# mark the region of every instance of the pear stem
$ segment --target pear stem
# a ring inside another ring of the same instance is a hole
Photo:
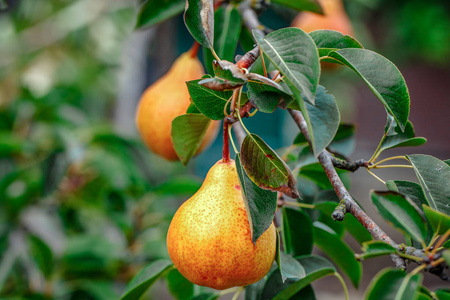
[[[228,163],[230,160],[229,141],[229,131],[228,129],[230,125],[226,118],[225,120],[224,118],[223,127],[223,161],[224,163]]]
[[[195,41],[189,51],[190,53],[190,57],[192,58],[196,58],[198,56],[198,52],[200,48],[200,44],[196,41]]]

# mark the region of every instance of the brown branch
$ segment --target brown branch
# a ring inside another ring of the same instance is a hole
[[[361,167],[367,167],[371,164],[369,162],[363,159],[358,160],[353,162],[335,157],[336,156],[331,156],[332,160],[333,166],[337,168],[347,170],[353,172],[357,170]]]

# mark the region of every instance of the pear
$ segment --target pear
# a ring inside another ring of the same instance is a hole
[[[220,160],[209,171],[201,188],[178,209],[172,220],[168,231],[167,240],[168,251],[173,263],[182,275],[195,284],[221,290],[236,286],[245,286],[257,282],[267,274],[271,267],[275,257],[276,249],[276,231],[273,223],[253,245],[249,223],[243,200],[235,162],[224,162]]]
[[[202,65],[198,58],[190,52],[186,52],[176,59],[167,73],[146,89],[141,98],[136,113],[136,124],[142,139],[148,148],[156,154],[170,161],[174,161],[179,159],[174,149],[171,137],[171,128],[173,119],[180,115],[185,114],[190,102],[189,93],[185,83],[187,81],[198,79],[204,75],[204,70]],[[207,147],[216,137],[220,126],[220,122],[212,121],[198,149],[197,154]]]

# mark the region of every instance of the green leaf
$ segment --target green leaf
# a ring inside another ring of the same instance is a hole
[[[305,287],[316,280],[335,273],[335,268],[329,261],[322,257],[314,255],[310,256],[303,256],[296,258],[305,270],[305,277],[297,281],[292,280],[288,280],[283,284],[277,271],[271,273],[268,278],[261,295],[261,299],[289,299]]]
[[[281,276],[283,284],[284,283],[286,279],[292,279],[296,280],[304,278],[306,276],[305,271],[303,267],[300,262],[295,259],[292,256],[281,251],[280,254],[280,260],[279,269]]]
[[[76,281],[74,284],[76,288],[86,292],[94,299],[99,300],[104,300],[117,299],[118,296],[115,291],[113,282],[108,281],[104,281],[94,280],[86,280]],[[93,299],[90,296],[89,299]]]
[[[422,188],[420,185],[414,182],[404,181],[397,181],[399,180],[391,181],[391,180],[386,182],[386,186],[387,186],[389,190],[403,194],[405,196],[409,197],[418,208],[422,208],[422,204],[426,204],[429,205]]]
[[[183,164],[185,166],[196,153],[207,130],[211,120],[205,116],[200,114],[185,114],[177,117],[172,121],[172,131],[171,129],[172,140],[175,151]]]
[[[292,198],[299,198],[294,178],[288,167],[273,149],[272,149],[258,136],[254,134],[250,134],[245,137],[241,147],[241,161],[244,168],[250,179],[257,185],[262,188],[281,192]]]
[[[396,228],[414,239],[418,241],[423,242],[427,235],[427,232],[424,220],[414,206],[410,204],[404,196],[398,193],[392,192],[383,192],[371,191],[371,197],[373,202],[382,217]]]
[[[171,294],[177,299],[183,300],[184,299],[191,299],[194,293],[194,284],[189,281],[176,269],[171,269],[167,275],[168,288]]]
[[[282,5],[286,7],[300,11],[309,11],[314,12],[319,14],[323,14],[323,11],[318,1],[316,0],[298,0],[294,1],[290,0],[272,0],[271,3],[274,3]]]
[[[450,229],[450,216],[444,213],[434,210],[431,208],[425,205],[421,206],[423,207],[427,220],[429,221],[434,232],[439,235],[444,234]]]
[[[355,135],[354,137],[355,130],[355,126],[351,124],[340,124],[338,128],[337,132],[333,140],[327,148],[332,151],[340,154],[344,156],[349,156],[353,152],[355,145]]]
[[[384,57],[372,51],[364,49],[353,49],[349,48],[330,52],[329,56],[345,64],[357,73],[366,83],[372,91],[384,105],[388,113],[394,117],[402,130],[404,130],[408,119],[410,106],[410,99],[408,90],[404,79],[402,75],[395,65]]]
[[[313,229],[312,222],[310,218],[305,212],[284,207],[282,209],[282,230],[284,246],[285,252],[294,256],[306,255],[311,254],[313,246]]]
[[[320,223],[316,222],[314,224],[314,243],[333,260],[350,279],[353,285],[357,288],[359,284],[362,274],[362,267],[361,263],[356,260],[353,252],[349,246],[345,243],[342,240],[338,235],[327,230]]]
[[[450,298],[450,290],[448,289],[440,289],[435,291],[435,295],[437,296],[438,300],[449,300]]]
[[[373,239],[371,234],[368,231],[353,215],[349,214],[348,213],[343,221],[346,230],[361,244],[365,242],[369,241]]]
[[[272,223],[277,207],[277,193],[259,188],[247,175],[242,166],[239,154],[236,154],[235,160],[242,193],[249,221],[253,243],[256,243],[257,239],[269,228]]]
[[[402,270],[387,268],[378,273],[372,280],[365,294],[365,300],[379,300],[384,299],[407,300],[415,299],[415,295],[418,290],[423,278],[422,274],[408,275]]]
[[[414,300],[433,300],[433,298],[428,295],[424,293],[423,293],[420,292],[416,294],[416,297],[418,297]]]
[[[276,67],[285,77],[284,79],[288,85],[297,101],[303,102],[301,95],[307,99],[310,103],[314,103],[320,72],[319,58],[315,44],[311,37],[301,29],[297,28],[283,28],[267,35],[263,38],[254,32],[255,39],[262,50]]]
[[[414,168],[416,175],[428,201],[430,207],[440,212],[450,215],[450,171],[450,166],[444,162],[434,157],[427,155],[418,154],[414,155],[408,155],[407,157]]]
[[[232,4],[227,4],[229,5],[219,7],[214,14],[214,46],[216,53],[222,60],[233,61],[242,26],[241,25],[241,16],[236,6]],[[211,51],[204,48],[204,58],[206,67],[211,74],[213,73],[212,64],[214,57],[211,52]]]
[[[213,49],[214,37],[214,7],[213,0],[187,0],[186,5],[184,16],[184,21],[187,28],[196,41],[200,43],[205,48]]]
[[[371,241],[363,243],[362,252],[364,253],[356,255],[359,261],[360,260],[361,261],[370,258],[386,255],[393,254],[397,252],[397,250],[392,246],[382,241]]]
[[[311,180],[319,186],[320,188],[325,190],[333,188],[331,184],[320,163],[314,163],[302,167],[299,172],[299,176],[307,178]],[[349,182],[348,171],[340,169],[336,169],[337,172],[346,187],[349,187]]]
[[[225,117],[224,112],[224,107],[233,93],[230,91],[215,91],[203,86],[198,84],[201,79],[186,82],[187,87],[191,98],[193,102],[200,112],[210,119],[215,120],[220,120]]]
[[[335,190],[328,190],[324,191],[321,191],[320,194],[325,194],[329,193],[333,195],[333,198],[336,198],[337,202],[331,201],[324,201],[319,203],[315,204],[315,209],[319,210],[320,214],[317,220],[318,221],[326,225],[332,229],[338,236],[342,238],[344,234],[345,230],[344,224],[341,222],[336,222],[331,216],[338,203],[339,200],[334,191]],[[322,195],[318,196],[322,198]]]
[[[151,285],[168,271],[173,268],[172,262],[169,260],[162,259],[153,262],[147,266],[137,274],[127,286],[125,290],[120,299],[123,300],[130,300],[139,299],[147,290]]]
[[[219,61],[213,60],[213,66],[215,77],[213,78],[207,78],[200,81],[197,83],[212,90],[221,91],[234,89],[243,85],[247,82],[247,80],[243,73],[241,69],[231,62],[224,60]]]
[[[47,278],[50,276],[54,265],[53,260],[53,255],[52,251],[47,244],[43,242],[40,238],[34,235],[28,235],[28,240],[27,238],[29,248],[31,255],[44,276]]]
[[[450,250],[446,249],[448,250],[445,250],[442,252],[442,256],[444,259],[447,265],[450,265]]]
[[[138,15],[137,17],[136,28],[140,28],[146,26],[152,26],[183,12],[185,8],[186,2],[185,0],[148,0],[143,3],[139,9]]]
[[[198,191],[202,184],[202,181],[197,178],[190,176],[185,175],[181,176],[173,176],[169,178],[161,184],[156,187],[153,191],[158,195],[182,196],[191,195]]]
[[[414,129],[412,123],[408,120],[406,124],[403,133],[397,125],[397,123],[392,116],[388,116],[388,122],[385,128],[385,135],[382,140],[380,146],[380,151],[385,151],[383,150],[399,147],[406,147],[419,146],[425,144],[427,140],[421,137],[415,137]]]
[[[316,30],[309,33],[309,34],[313,39],[318,49],[320,57],[327,56],[329,52],[334,51],[339,49],[352,48],[363,48],[363,46],[355,39],[349,35],[345,35],[338,31],[330,30]]]

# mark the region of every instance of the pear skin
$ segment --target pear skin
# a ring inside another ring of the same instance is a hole
[[[171,137],[171,126],[174,118],[185,113],[190,103],[190,97],[185,82],[201,78],[204,74],[203,66],[197,57],[192,57],[191,52],[186,52],[176,59],[167,73],[145,90],[140,100],[136,114],[136,124],[142,139],[148,148],[156,154],[170,161],[175,161],[179,159],[174,149]],[[197,154],[207,147],[216,137],[220,126],[220,122],[212,121],[198,150]]]
[[[292,26],[300,28],[309,33],[310,32],[315,30],[324,29],[339,31],[345,35],[353,35],[353,28],[349,18],[344,9],[343,5],[342,0],[320,0],[324,13],[324,15],[320,15],[315,13],[309,12],[305,12],[298,14],[292,23]]]
[[[187,279],[195,284],[221,290],[236,286],[245,286],[257,282],[267,274],[271,267],[275,257],[276,249],[276,231],[273,223],[253,245],[248,219],[241,192],[235,162],[231,161],[226,163],[221,160],[210,169],[201,188],[178,209],[170,225],[167,237],[167,245],[169,254],[175,266]]]

